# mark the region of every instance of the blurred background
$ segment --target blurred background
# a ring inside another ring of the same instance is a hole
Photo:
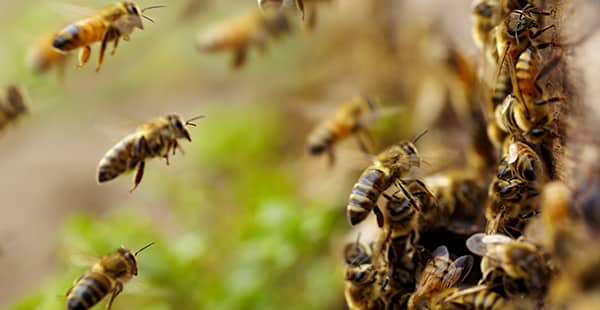
[[[27,89],[32,102],[30,116],[0,134],[0,157],[0,309],[64,309],[64,294],[90,265],[89,259],[113,251],[121,245],[134,250],[152,241],[157,243],[139,256],[139,276],[127,284],[112,309],[344,309],[341,247],[350,229],[345,217],[345,205],[352,185],[366,164],[352,138],[340,145],[337,165],[328,170],[326,158],[308,156],[305,139],[313,126],[342,101],[359,94],[369,94],[399,109],[371,128],[380,146],[412,137],[425,128],[434,128],[420,146],[432,169],[458,164],[464,157],[446,156],[465,145],[464,128],[442,126],[453,119],[447,107],[450,87],[443,61],[449,47],[457,47],[468,55],[476,50],[470,36],[470,1],[370,0],[321,1],[315,4],[317,24],[311,29],[296,16],[290,16],[292,32],[269,42],[264,53],[251,49],[247,63],[237,71],[231,68],[232,53],[206,54],[195,49],[196,36],[212,25],[258,8],[254,0],[142,1],[140,7],[164,3],[167,7],[146,12],[156,21],[133,33],[129,42],[121,42],[115,56],[106,55],[100,73],[94,72],[99,45],[93,45],[89,64],[76,70],[76,52],[68,59],[63,80],[55,68],[42,75],[34,74],[25,59],[31,46],[42,36],[113,2],[72,0],[0,1],[0,85],[21,84]],[[184,154],[173,156],[169,167],[161,160],[148,160],[144,179],[134,194],[128,194],[132,174],[98,186],[95,176],[98,161],[108,149],[143,122],[175,111],[185,118],[206,115],[191,132],[193,143],[183,142]]]

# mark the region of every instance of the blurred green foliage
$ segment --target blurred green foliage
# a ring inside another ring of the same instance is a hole
[[[178,226],[175,235],[160,230],[161,225],[125,206],[102,216],[79,212],[67,218],[60,236],[60,249],[64,265],[40,290],[9,309],[64,309],[64,300],[61,296],[89,266],[74,263],[73,259],[85,253],[101,255],[113,251],[121,244],[134,250],[152,241],[157,243],[139,255],[139,276],[132,280],[115,302],[114,309],[330,309],[341,301],[341,284],[338,263],[331,256],[331,236],[344,226],[339,210],[298,198],[296,191],[300,180],[293,180],[281,165],[273,164],[278,150],[275,142],[279,126],[277,117],[268,113],[259,113],[255,106],[248,106],[228,118],[218,118],[218,112],[200,123],[191,147],[187,149],[186,156],[192,157],[192,166],[187,168],[182,178],[172,175],[143,184],[156,187],[158,195],[170,202]],[[213,181],[220,177],[216,173],[230,174],[217,187]],[[223,122],[211,122],[210,118],[227,120]]]

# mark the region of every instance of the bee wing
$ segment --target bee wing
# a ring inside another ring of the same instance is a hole
[[[482,242],[488,244],[496,244],[509,243],[514,241],[513,239],[507,236],[499,234],[493,234],[491,235],[486,235],[482,238]]]
[[[483,238],[488,235],[484,233],[476,233],[467,239],[466,244],[467,248],[473,253],[479,256],[484,256],[487,252],[487,247],[486,243],[483,242]]]
[[[50,11],[54,11],[58,16],[63,17],[65,22],[73,21],[94,15],[98,12],[98,8],[95,9],[91,7],[60,1],[56,1],[51,3]]]
[[[449,258],[449,252],[446,246],[444,245],[442,245],[438,247],[432,252],[432,260],[433,262],[433,258],[440,257],[444,257]]]
[[[449,266],[448,271],[442,280],[442,285],[444,289],[449,288],[453,286],[462,282],[468,275],[473,265],[473,257],[470,255],[465,255],[460,257]]]

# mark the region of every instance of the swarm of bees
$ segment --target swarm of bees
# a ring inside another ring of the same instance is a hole
[[[598,307],[597,292],[600,248],[594,238],[597,234],[597,165],[576,189],[570,188],[557,169],[565,158],[553,151],[564,146],[566,114],[557,113],[556,105],[568,105],[573,95],[549,90],[548,85],[561,82],[548,78],[566,65],[565,48],[574,46],[562,42],[550,33],[559,30],[552,17],[558,8],[545,6],[526,0],[475,0],[472,7],[472,35],[481,56],[480,71],[458,55],[450,56],[458,76],[462,77],[473,96],[468,96],[472,122],[482,121],[471,126],[472,148],[484,164],[484,170],[476,165],[422,177],[414,177],[422,160],[414,144],[406,142],[391,146],[373,157],[373,162],[360,176],[351,191],[347,208],[348,222],[352,225],[366,222],[372,210],[373,221],[364,225],[378,231],[378,238],[349,243],[344,249],[346,275],[345,298],[349,309],[573,309]],[[587,242],[590,247],[589,255],[576,250]],[[574,191],[586,194],[586,198],[574,199]],[[598,160],[598,153],[590,161]]]
[[[569,105],[569,93],[551,93],[543,82],[567,61],[562,50],[569,46],[548,37],[558,26],[552,23],[552,10],[530,0],[474,0],[472,15],[472,37],[479,50],[482,70],[477,70],[467,58],[453,50],[447,59],[468,95],[466,101],[473,155],[479,163],[426,176],[418,175],[424,162],[416,143],[425,136],[427,129],[412,139],[387,146],[372,156],[351,189],[346,207],[346,217],[351,226],[366,225],[371,218],[378,237],[372,240],[357,239],[344,247],[345,277],[345,300],[350,309],[513,309],[563,308],[600,305],[595,296],[599,287],[600,247],[594,243],[600,221],[598,185],[599,166],[582,174],[585,181],[571,189],[557,171],[557,162],[566,160],[552,151],[563,146],[564,120],[555,111],[558,104]],[[101,68],[107,45],[112,41],[114,54],[120,39],[128,41],[135,28],[144,29],[142,17],[152,22],[143,12],[164,6],[156,5],[140,9],[134,2],[120,2],[45,36],[31,50],[29,62],[34,71],[43,72],[55,65],[62,72],[68,52],[80,48],[79,68],[89,61],[92,43],[101,43],[96,70]],[[110,149],[100,160],[96,175],[98,183],[108,182],[127,172],[136,171],[131,192],[141,183],[147,159],[164,158],[168,166],[170,156],[182,151],[180,139],[192,140],[188,129],[199,116],[186,120],[176,114],[170,114],[145,123]],[[258,0],[259,8],[213,27],[198,35],[195,47],[204,52],[232,51],[235,69],[245,65],[250,48],[264,51],[268,42],[290,32],[290,22],[282,7],[294,7],[304,19],[305,4],[320,2],[297,0]],[[307,139],[307,151],[313,155],[327,154],[331,166],[335,163],[335,147],[340,141],[353,136],[364,153],[373,154],[374,142],[367,129],[369,123],[375,121],[379,106],[368,96],[357,96],[342,103],[337,110],[314,129]],[[137,274],[137,255],[152,243],[133,253],[123,247],[104,256],[66,293],[67,309],[90,309],[110,293],[106,309],[110,309],[116,296],[122,292],[124,284]],[[28,99],[23,89],[11,85],[0,91],[0,130],[28,112]],[[588,162],[600,161],[600,154],[586,154]],[[586,245],[590,245],[590,256],[577,252]]]

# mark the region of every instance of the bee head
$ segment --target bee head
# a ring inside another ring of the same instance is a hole
[[[123,247],[118,248],[118,252],[125,260],[127,265],[131,271],[132,274],[137,276],[137,261],[135,255],[129,250]]]
[[[507,17],[505,21],[507,29],[511,34],[519,34],[531,28],[539,26],[538,25],[534,17],[528,12],[520,10],[513,10]]]
[[[185,127],[187,123],[183,121],[179,115],[171,114],[173,115],[168,115],[167,118],[169,122],[170,127],[171,127],[176,138],[185,138],[189,141],[192,142],[191,137],[188,131]]]
[[[133,26],[138,28],[142,30],[144,29],[143,26],[142,22],[141,17],[144,17],[141,10],[139,8],[134,2],[123,2],[123,6],[124,6],[128,14],[135,18],[131,19],[133,23]]]

